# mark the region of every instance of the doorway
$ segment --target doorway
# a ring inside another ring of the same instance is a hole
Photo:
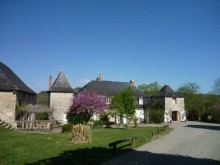
[[[172,120],[175,121],[179,121],[180,117],[180,113],[177,111],[172,111]]]

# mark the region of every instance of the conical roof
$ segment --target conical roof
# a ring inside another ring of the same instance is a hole
[[[51,88],[48,90],[51,92],[61,92],[72,93],[73,91],[73,89],[70,84],[63,71],[61,71],[55,81]]]
[[[174,91],[169,85],[166,85],[162,87],[161,90],[154,96],[161,97],[173,97],[171,98],[181,97],[175,92]]]
[[[11,69],[1,62],[0,63],[0,91],[20,91],[29,93],[33,94],[37,94],[23,82]]]

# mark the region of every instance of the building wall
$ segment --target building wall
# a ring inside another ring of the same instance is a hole
[[[53,118],[57,120],[59,122],[64,124],[66,123],[65,118],[66,113],[68,112],[72,102],[73,97],[73,93],[59,93],[51,92],[50,95],[50,108],[53,108],[54,110],[53,114]]]
[[[185,110],[184,102],[184,98],[175,98],[177,99],[169,98],[165,98],[165,111],[169,112],[170,111],[176,111],[181,112]]]
[[[15,110],[17,98],[16,94],[12,92],[0,92],[0,119],[5,122],[8,123],[14,127],[15,127],[16,123],[15,122]]]

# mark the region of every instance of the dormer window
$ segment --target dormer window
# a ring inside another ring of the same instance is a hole
[[[139,99],[139,105],[143,105],[143,98],[141,96]]]
[[[111,98],[107,97],[106,98],[106,104],[110,104],[111,102]]]

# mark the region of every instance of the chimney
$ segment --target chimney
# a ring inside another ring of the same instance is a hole
[[[49,91],[52,86],[52,76],[50,74],[49,81]]]
[[[135,86],[135,81],[134,80],[130,80],[130,86]]]
[[[99,73],[97,79],[95,80],[100,81],[102,80],[101,75],[101,73]]]

